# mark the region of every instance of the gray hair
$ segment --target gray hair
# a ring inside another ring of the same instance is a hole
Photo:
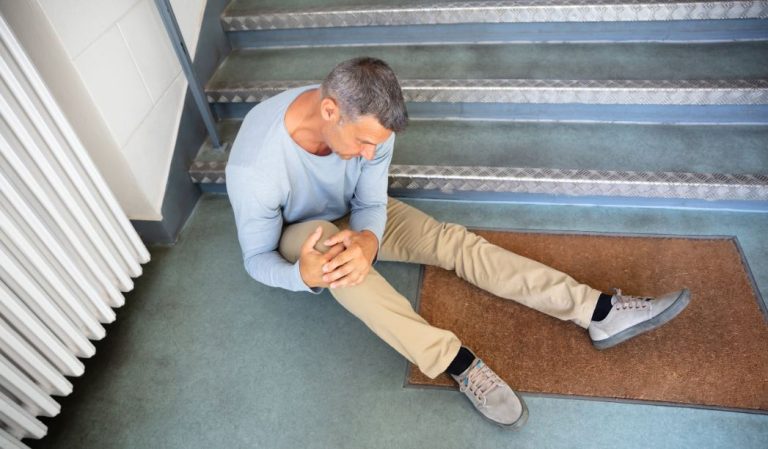
[[[369,57],[359,57],[342,62],[336,66],[324,80],[321,87],[322,98],[331,97],[337,102],[343,115],[353,121],[363,115],[373,115],[383,127],[394,132],[399,132],[405,129],[408,123],[408,116],[400,86],[392,69],[382,60]]]

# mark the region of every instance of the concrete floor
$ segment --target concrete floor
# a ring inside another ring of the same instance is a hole
[[[86,363],[86,375],[74,381],[74,394],[62,400],[63,414],[49,422],[49,435],[39,442],[25,441],[34,448],[420,448],[761,448],[768,447],[768,416],[690,408],[525,396],[531,415],[527,426],[517,434],[502,430],[483,421],[460,392],[430,389],[403,388],[406,362],[327,295],[298,294],[265,287],[248,278],[242,266],[231,208],[225,196],[205,195],[176,246],[151,248],[153,258],[136,284],[103,341],[97,343],[97,355]],[[768,248],[763,237],[768,229],[768,214],[594,207],[412,201],[408,201],[438,218],[471,226],[517,229],[737,236],[763,296],[768,292]],[[382,262],[378,268],[406,296],[415,302],[418,282],[418,266]]]

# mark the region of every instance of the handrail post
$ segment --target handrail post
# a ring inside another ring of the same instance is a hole
[[[222,143],[215,125],[215,120],[207,102],[206,96],[193,70],[191,58],[182,36],[176,19],[171,6],[169,0],[154,0],[175,52],[188,82],[189,88],[202,118],[213,146],[215,150],[223,152],[225,148]]]

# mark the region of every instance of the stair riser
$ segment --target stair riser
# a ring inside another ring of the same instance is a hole
[[[235,31],[227,33],[232,47],[238,49],[246,48],[303,47],[352,45],[385,45],[419,43],[515,43],[587,42],[665,42],[670,43],[755,41],[768,39],[768,25],[765,20],[747,19],[741,20],[626,22],[580,23],[551,23],[475,24],[388,26],[378,26],[265,30],[255,31]]]

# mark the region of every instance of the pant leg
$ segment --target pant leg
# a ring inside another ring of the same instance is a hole
[[[434,378],[444,371],[455,357],[461,346],[461,342],[452,332],[431,326],[414,311],[409,301],[397,292],[379,273],[372,269],[364,281],[358,286],[329,289],[333,297],[347,310],[362,321],[377,335],[420,369],[427,377]],[[332,223],[324,221],[311,221],[291,225],[284,228],[278,250],[288,261],[295,262],[299,256],[301,245],[319,225],[323,227],[323,235],[315,248],[323,253],[329,249],[321,243],[326,239],[339,231],[338,227]]]
[[[601,292],[578,282],[562,272],[494,245],[460,225],[439,222],[419,210],[399,201],[390,198],[388,205],[388,220],[379,256],[381,260],[412,262],[439,266],[445,269],[454,270],[460,277],[481,288],[505,299],[511,299],[559,319],[572,321],[585,328],[589,325],[598,298]]]

